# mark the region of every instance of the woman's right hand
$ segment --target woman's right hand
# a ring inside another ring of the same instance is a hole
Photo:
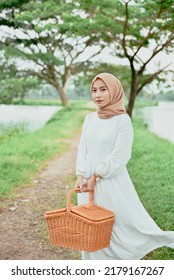
[[[87,186],[87,182],[86,178],[85,178],[81,175],[80,174],[77,178],[77,180],[74,186],[75,191],[78,192],[88,192]]]

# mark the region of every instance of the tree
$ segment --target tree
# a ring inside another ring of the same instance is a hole
[[[0,23],[8,26],[15,31],[14,36],[10,35],[3,38],[2,42],[6,47],[8,56],[16,56],[27,62],[29,61],[33,63],[31,69],[22,69],[23,74],[37,76],[41,81],[45,81],[55,87],[59,93],[63,104],[67,105],[66,88],[68,80],[73,73],[83,72],[84,64],[85,59],[79,64],[80,56],[92,46],[98,46],[97,50],[92,54],[88,52],[88,56],[87,60],[100,52],[107,45],[115,56],[122,58],[126,58],[129,63],[131,74],[130,91],[127,112],[131,116],[136,98],[145,86],[149,84],[167,70],[168,65],[161,66],[148,72],[146,67],[163,51],[168,53],[173,50],[174,38],[173,17],[174,19],[174,0],[117,0],[104,0],[99,2],[96,0],[42,0],[38,1],[30,0],[11,0],[9,1],[0,1],[0,9],[2,10]],[[146,50],[151,50],[145,57],[142,55]]]
[[[10,104],[13,100],[15,98],[17,98],[21,100],[19,101],[23,101],[24,98],[26,93],[29,89],[37,88],[38,90],[39,86],[39,82],[37,78],[38,77],[26,76],[28,77],[23,77],[20,72],[18,72],[14,62],[13,60],[9,61],[5,59],[4,55],[4,51],[0,52],[0,79],[1,83],[0,92],[0,103],[6,104]]]
[[[20,58],[20,61],[25,62],[25,66],[17,70],[24,76],[32,75],[39,78],[40,80],[52,85],[57,90],[63,105],[67,106],[70,104],[66,94],[66,89],[69,78],[77,65],[80,72],[83,67],[84,60],[79,64],[79,59],[86,49],[93,45],[97,45],[94,51],[90,53],[88,52],[88,60],[102,51],[106,44],[99,39],[94,30],[90,22],[90,17],[85,15],[82,11],[79,10],[79,1],[59,0],[48,0],[36,1],[32,0],[26,1],[16,0],[10,1],[1,1],[0,5],[1,15],[0,24],[11,29],[9,33],[8,30],[1,40],[1,45],[3,45],[6,52],[6,57],[10,59],[12,57]]]
[[[136,98],[144,87],[158,77],[162,73],[166,71],[169,65],[161,66],[161,65],[156,69],[149,72],[147,70],[147,66],[157,57],[160,52],[164,51],[168,53],[173,51],[174,39],[174,29],[173,25],[174,15],[174,0],[155,0],[157,1],[149,0],[118,0],[120,1],[107,0],[101,1],[89,0],[87,6],[86,1],[82,0],[80,2],[86,12],[93,10],[91,18],[93,24],[103,40],[107,42],[115,56],[127,59],[129,63],[131,72],[131,82],[129,98],[127,109],[128,114],[132,117],[132,112]],[[145,50],[149,50],[149,54],[144,57]]]
[[[18,99],[19,100],[23,103],[24,98],[26,94],[29,90],[35,88],[33,89],[39,88],[38,80],[35,77],[35,79],[32,77],[19,77],[17,78],[7,78],[2,82],[0,92],[0,103],[7,104],[11,104],[14,99]]]

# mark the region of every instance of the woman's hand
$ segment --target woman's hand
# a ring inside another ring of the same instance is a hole
[[[94,189],[96,182],[94,176],[92,176],[87,182],[87,190],[90,191]]]
[[[78,192],[88,192],[87,185],[87,179],[82,176],[83,175],[79,175],[77,178],[77,180],[74,186],[75,191]]]
[[[93,175],[89,180],[88,178],[88,180],[81,175],[80,174],[77,178],[77,180],[74,187],[76,192],[88,192],[94,189],[96,183],[95,178]]]

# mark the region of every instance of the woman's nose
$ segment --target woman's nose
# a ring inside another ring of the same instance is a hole
[[[100,91],[98,89],[96,92],[96,97],[100,97]]]

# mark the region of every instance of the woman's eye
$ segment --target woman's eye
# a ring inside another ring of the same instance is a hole
[[[103,92],[107,89],[104,88],[100,90],[102,91]]]
[[[92,93],[96,93],[96,90],[94,89],[93,88]]]

